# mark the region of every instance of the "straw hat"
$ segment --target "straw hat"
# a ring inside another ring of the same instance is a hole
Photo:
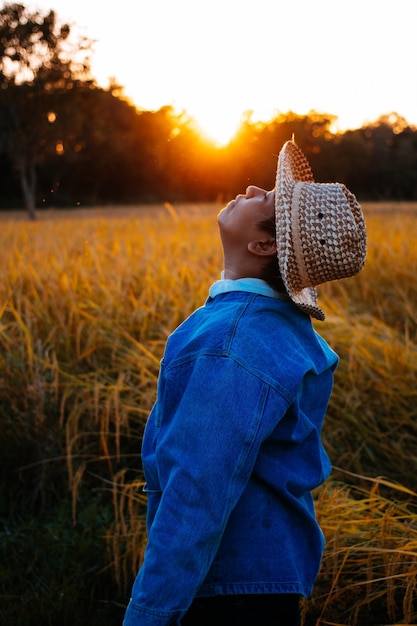
[[[315,286],[328,281],[349,277],[359,272],[364,265],[366,254],[366,230],[361,208],[355,197],[342,183],[315,183],[308,161],[294,141],[288,141],[283,147],[279,155],[275,193],[276,226],[278,262],[286,289],[290,297],[299,308],[308,314],[320,320],[325,320],[324,312],[319,308]]]

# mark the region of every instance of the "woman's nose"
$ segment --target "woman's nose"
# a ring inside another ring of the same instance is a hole
[[[262,190],[259,187],[251,185],[247,187],[246,192],[246,197],[249,198],[254,197],[257,195],[262,194]]]

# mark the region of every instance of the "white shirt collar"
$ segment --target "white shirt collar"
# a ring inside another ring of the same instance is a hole
[[[214,297],[221,294],[236,291],[241,291],[253,293],[277,299],[282,299],[287,300],[290,298],[285,294],[274,290],[268,283],[261,279],[257,278],[244,278],[233,280],[223,278],[223,271],[222,273],[222,278],[214,283],[210,288],[209,293],[211,297]]]

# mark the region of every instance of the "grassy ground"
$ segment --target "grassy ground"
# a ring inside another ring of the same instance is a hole
[[[215,217],[218,206],[164,206],[40,212],[38,222],[28,224],[23,215],[0,213],[0,258],[2,273],[0,292],[0,623],[22,626],[37,624],[120,624],[131,585],[141,559],[145,539],[143,516],[146,504],[138,487],[143,482],[139,467],[140,442],[146,417],[154,399],[159,362],[167,335],[196,307],[204,302],[209,284],[219,276],[221,257]],[[416,590],[417,562],[417,497],[414,492],[417,455],[417,248],[417,204],[364,205],[368,227],[369,249],[367,265],[358,277],[322,287],[318,293],[328,320],[316,326],[341,357],[323,436],[335,467],[331,480],[317,493],[317,511],[328,543],[314,596],[304,606],[305,625],[417,623]]]

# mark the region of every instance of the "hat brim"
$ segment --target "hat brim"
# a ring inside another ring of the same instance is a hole
[[[324,311],[318,306],[318,295],[314,286],[301,288],[298,268],[292,242],[292,202],[295,184],[299,182],[315,182],[309,163],[303,153],[293,141],[288,141],[283,147],[279,155],[276,180],[275,193],[276,233],[278,262],[282,278],[287,292],[292,301],[305,313],[321,321],[325,319]]]

